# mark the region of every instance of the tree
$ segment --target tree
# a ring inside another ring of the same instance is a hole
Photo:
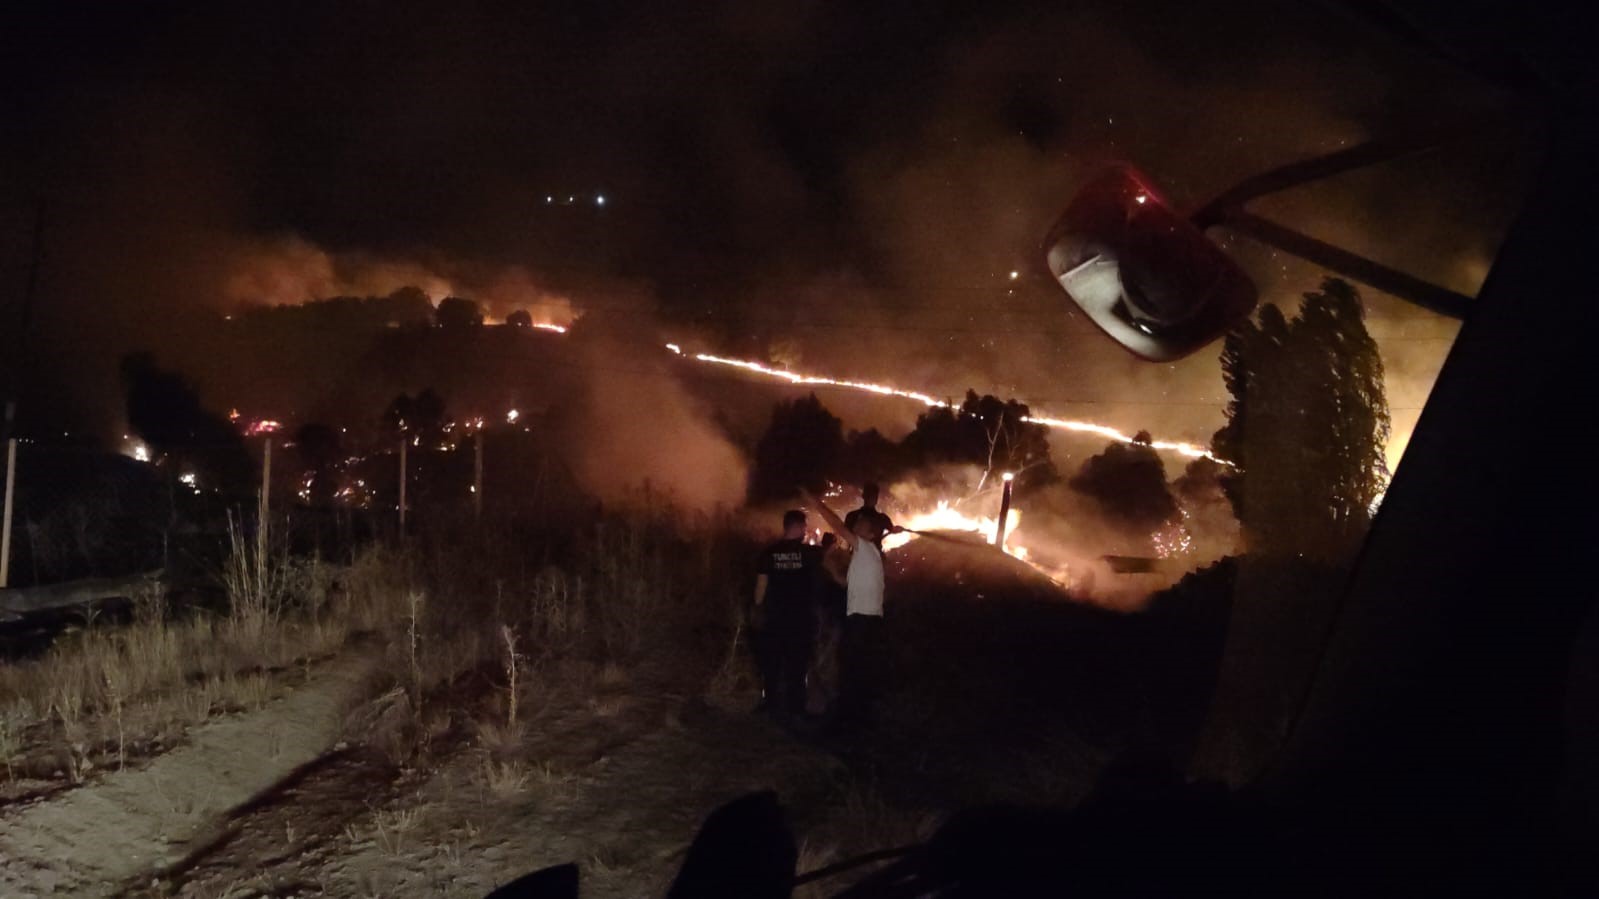
[[[406,286],[397,289],[388,296],[377,301],[376,305],[382,312],[386,319],[385,323],[404,325],[426,324],[434,315],[435,311],[427,294],[417,286]]]
[[[505,320],[506,325],[518,328],[530,328],[532,325],[532,318],[529,312],[524,309],[517,309],[508,315]]]
[[[339,488],[339,474],[344,459],[339,432],[326,424],[310,423],[299,428],[295,434],[294,447],[308,478],[307,489],[310,504],[323,505],[331,502]]]
[[[884,436],[875,427],[864,431],[851,431],[847,437],[839,473],[841,479],[848,483],[859,484],[884,480],[900,468],[900,453],[898,444]]]
[[[1016,472],[1019,486],[1037,486],[1057,480],[1058,476],[1050,459],[1047,431],[1043,426],[1027,421],[1031,410],[1025,405],[1012,400],[1002,401],[991,395],[980,396],[969,390],[960,408],[936,407],[918,417],[917,424],[901,444],[906,464],[914,466],[945,463],[971,464],[982,467],[987,473]]]
[[[1209,457],[1200,457],[1194,459],[1187,464],[1182,475],[1172,484],[1174,493],[1187,507],[1226,499],[1222,482],[1228,470],[1225,466]]]
[[[1151,445],[1151,437],[1147,431],[1140,431],[1130,444],[1113,442],[1101,453],[1088,459],[1068,484],[1071,488],[1096,500],[1110,520],[1142,532],[1151,532],[1178,517],[1178,507],[1168,486],[1163,461]]]
[[[748,494],[751,502],[774,501],[792,496],[796,484],[820,492],[828,479],[837,475],[845,445],[841,420],[829,412],[813,393],[805,397],[775,404],[770,425],[757,443],[751,468]]]
[[[254,467],[244,447],[243,438],[233,426],[221,416],[205,409],[195,388],[181,375],[160,368],[148,352],[126,355],[120,366],[125,391],[128,422],[133,432],[167,461],[171,478],[192,472],[201,484],[213,489],[232,490],[246,489],[252,480]]]
[[[459,329],[476,327],[483,325],[483,315],[479,304],[473,300],[457,297],[448,297],[440,302],[435,314],[436,323],[443,329]]]
[[[442,441],[447,418],[444,400],[430,388],[424,388],[414,397],[402,393],[393,400],[384,414],[384,422],[393,435],[417,439],[421,445],[431,447]]]
[[[1251,548],[1333,562],[1344,560],[1357,548],[1369,525],[1371,510],[1389,480],[1384,452],[1390,429],[1380,354],[1364,326],[1362,302],[1355,288],[1340,279],[1327,278],[1316,292],[1306,293],[1299,313],[1290,321],[1272,305],[1226,338],[1221,358],[1224,381],[1232,398],[1226,410],[1228,422],[1213,439],[1213,453],[1236,466],[1220,480]]]

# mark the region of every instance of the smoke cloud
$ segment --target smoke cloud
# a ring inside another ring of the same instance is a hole
[[[936,16],[917,6],[868,13],[806,4],[768,11],[728,2],[700,11],[552,15],[466,3],[385,8],[210,10],[123,42],[96,67],[70,54],[43,70],[51,114],[24,118],[6,179],[8,207],[43,183],[50,217],[36,341],[38,408],[108,434],[117,429],[116,357],[133,348],[182,357],[203,388],[228,361],[212,357],[213,310],[419,286],[431,296],[473,295],[496,317],[527,307],[538,320],[569,321],[581,311],[649,322],[658,311],[677,339],[731,355],[778,357],[798,367],[958,396],[968,387],[1030,402],[1037,411],[1203,444],[1221,424],[1225,398],[1214,351],[1165,366],[1136,361],[1101,337],[1042,272],[1038,241],[1079,183],[1103,163],[1127,159],[1146,169],[1180,209],[1264,168],[1463,113],[1479,100],[1453,77],[1322,8],[1249,2],[1224,10],[1132,1],[1091,11],[1054,4],[991,4]],[[1488,155],[1425,159],[1284,199],[1263,212],[1460,289],[1472,288],[1514,205],[1517,168]],[[1402,444],[1453,336],[1453,326],[1368,291],[1372,325],[1387,364],[1396,448]],[[1321,273],[1218,233],[1260,284],[1265,301],[1291,304]],[[851,427],[903,432],[918,409],[822,393]],[[659,398],[692,422],[716,404],[714,384]],[[1099,440],[1052,434],[1059,464],[1068,471],[1102,447]],[[624,418],[628,390],[594,390]],[[722,428],[689,426],[691,448]],[[726,496],[714,477],[699,493]],[[304,53],[260,53],[280,44]]]
[[[742,504],[747,478],[746,462],[738,449],[711,422],[711,410],[689,394],[667,368],[640,359],[640,344],[607,332],[581,338],[575,357],[582,373],[569,417],[561,423],[558,440],[581,486],[605,501],[624,503],[636,500],[644,487],[689,508],[708,510],[719,506],[731,508]]]
[[[1239,527],[1224,496],[1212,485],[1199,485],[1178,497],[1182,518],[1156,534],[1128,527],[1095,501],[1061,482],[1019,496],[1005,545],[1013,553],[1021,552],[1028,563],[1066,587],[1075,599],[1123,612],[1140,611],[1153,594],[1172,585],[1184,574],[1241,550]],[[958,512],[985,527],[972,533],[972,539],[991,540],[1000,502],[1000,484],[976,466],[930,466],[886,487],[882,504],[901,525],[938,508],[941,503],[951,503]],[[1154,560],[1152,570],[1143,572],[1119,571],[1105,557],[1116,556]]]
[[[330,252],[295,234],[267,240],[231,239],[215,250],[222,273],[221,300],[229,306],[290,305],[341,296],[385,296],[408,286],[422,290],[435,303],[449,296],[463,296],[480,302],[491,320],[502,319],[512,311],[527,310],[535,321],[567,325],[578,315],[570,298],[543,285],[524,265],[497,266],[439,258],[425,262],[413,259],[388,258],[362,251]]]

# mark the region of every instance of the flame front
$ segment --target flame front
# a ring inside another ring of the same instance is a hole
[[[940,500],[933,509],[909,515],[904,521],[898,522],[906,531],[886,536],[881,543],[887,552],[904,546],[923,535],[911,531],[932,532],[966,532],[979,535],[988,545],[994,545],[997,534],[997,516],[973,516],[962,511],[946,500]],[[1052,568],[1030,558],[1028,548],[1022,544],[1018,529],[1021,516],[1013,507],[1007,514],[1005,546],[999,547],[1004,553],[1024,563],[1060,587],[1069,588],[1074,581],[1067,567]]]
[[[997,517],[970,516],[956,508],[948,500],[940,500],[933,510],[911,515],[906,521],[896,522],[908,530],[904,533],[892,534],[883,539],[882,544],[885,551],[890,551],[910,542],[920,536],[909,531],[956,531],[980,534],[990,546],[994,544],[997,530]],[[1014,507],[1007,515],[1007,545],[1004,549],[1009,554],[1016,555],[1010,548],[1011,539],[1021,515]]]
[[[691,357],[700,362],[731,367],[800,385],[830,386],[914,400],[929,407],[950,408],[952,403],[924,393],[876,383],[836,379],[818,375],[802,374],[775,368],[753,361],[722,357],[698,352]],[[1055,429],[1092,434],[1125,444],[1133,444],[1133,436],[1109,426],[1087,421],[1062,419],[1044,415],[1033,415],[1026,418],[1028,422]],[[1204,458],[1232,467],[1230,463],[1218,458],[1204,448],[1185,442],[1154,440],[1150,444],[1154,449],[1172,451],[1190,458]],[[666,344],[670,351],[681,354],[676,344]]]
[[[816,375],[804,375],[769,367],[756,362],[722,357],[699,352],[692,357],[698,361],[732,367],[784,380],[797,385],[825,385],[915,400],[931,407],[950,407],[949,403],[926,394],[874,383],[835,379]]]

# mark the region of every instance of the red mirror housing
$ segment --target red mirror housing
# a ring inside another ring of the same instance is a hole
[[[1049,270],[1076,304],[1107,334],[1133,353],[1151,361],[1168,361],[1184,357],[1226,333],[1254,309],[1258,293],[1250,278],[1186,218],[1174,212],[1137,171],[1123,165],[1099,174],[1080,190],[1046,237],[1044,249]]]

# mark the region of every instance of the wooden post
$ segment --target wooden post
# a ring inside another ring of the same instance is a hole
[[[17,439],[13,437],[6,440],[6,461],[5,466],[3,511],[0,511],[0,589],[8,586],[10,551],[14,505],[15,477],[15,468],[17,449]]]
[[[474,517],[476,521],[481,521],[483,501],[483,436],[481,428],[476,432],[474,444],[474,464],[473,501]]]
[[[399,535],[403,538],[406,532],[406,510],[407,452],[407,437],[402,434],[400,443],[399,464],[399,500],[398,505]]]
[[[1006,471],[1003,476],[1002,499],[998,519],[995,544],[1000,550],[1004,551],[1007,524],[1007,520],[1011,505],[1014,474]]]
[[[258,507],[257,543],[258,547],[258,564],[264,564],[269,549],[270,493],[270,476],[272,443],[271,438],[267,437],[264,444],[262,479]]]

